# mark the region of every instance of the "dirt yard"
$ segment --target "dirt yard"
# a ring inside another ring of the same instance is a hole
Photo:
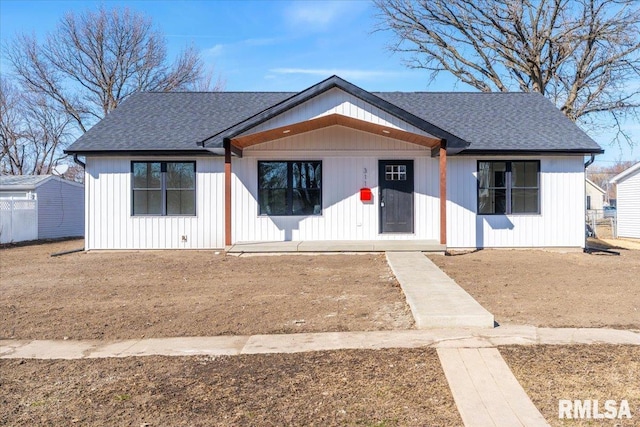
[[[516,377],[534,403],[552,426],[640,426],[640,346],[583,345],[581,346],[513,346],[500,348],[501,353]],[[559,399],[577,400],[599,400],[599,413],[605,413],[604,404],[606,400],[615,400],[619,409],[622,400],[627,400],[632,418],[596,421],[559,419]]]
[[[200,426],[307,426],[311,425],[334,426],[454,426],[462,424],[434,349],[402,350],[344,351],[223,357],[156,357],[62,361],[24,360],[0,360],[0,425],[81,425],[104,426],[122,425],[141,426],[183,425]]]
[[[621,250],[619,256],[602,254],[568,253],[550,252],[539,250],[483,250],[455,256],[430,256],[431,260],[439,266],[482,305],[494,315],[498,323],[512,323],[551,327],[606,327],[640,329],[640,251]]]
[[[414,324],[401,292],[382,255],[282,256],[238,258],[205,251],[178,251],[78,253],[52,258],[49,253],[81,247],[81,240],[0,250],[0,338],[94,339],[355,330],[406,329]],[[434,349],[392,349],[376,351],[342,351],[221,357],[155,357],[79,360],[0,360],[0,425],[277,425],[448,426],[462,425]],[[497,316],[498,323],[525,323],[546,326],[607,326],[640,328],[640,251],[622,251],[620,256],[551,253],[542,251],[485,251],[463,255],[430,257]],[[558,420],[558,399],[628,399],[635,419],[609,425],[632,426],[640,415],[640,346],[508,346],[500,350],[530,397],[552,425],[582,425]]]
[[[206,251],[158,251],[77,253],[51,258],[51,253],[82,247],[83,243],[77,240],[47,244],[0,249],[0,338],[29,339],[118,339],[148,337],[238,335],[307,332],[405,329],[413,327],[413,319],[398,283],[386,263],[384,255],[271,256],[265,257],[237,257]]]

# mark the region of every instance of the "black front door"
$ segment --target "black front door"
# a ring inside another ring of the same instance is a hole
[[[380,233],[412,233],[414,230],[414,220],[413,215],[414,209],[413,192],[414,188],[413,165],[413,160],[381,160],[379,163],[379,177]]]

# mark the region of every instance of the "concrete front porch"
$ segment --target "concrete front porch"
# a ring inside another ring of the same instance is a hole
[[[329,252],[385,252],[389,251],[400,252],[428,252],[443,253],[446,249],[446,245],[443,245],[434,240],[373,240],[361,241],[290,241],[268,242],[239,242],[227,247],[226,251],[231,254],[254,253],[306,253]]]

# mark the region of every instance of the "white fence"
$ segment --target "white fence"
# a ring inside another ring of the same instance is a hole
[[[0,243],[7,243],[34,240],[38,238],[38,205],[37,200],[19,198],[10,198],[8,199],[0,199]]]

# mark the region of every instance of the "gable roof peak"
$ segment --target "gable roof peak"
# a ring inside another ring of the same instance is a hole
[[[343,79],[337,75],[333,75],[322,81],[248,118],[201,141],[199,145],[209,149],[217,149],[222,148],[224,139],[231,139],[293,108],[333,88],[337,88],[370,104],[440,139],[446,139],[448,147],[462,149],[468,146],[468,142],[419,117],[396,105]]]

